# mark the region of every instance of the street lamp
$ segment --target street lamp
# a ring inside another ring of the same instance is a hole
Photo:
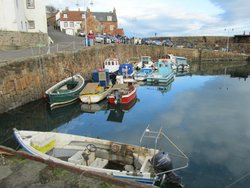
[[[229,33],[230,29],[225,28],[224,30],[227,31],[227,45],[226,50],[228,53],[229,47]],[[231,30],[231,31],[234,31],[233,27]]]
[[[88,46],[88,42],[87,31],[87,8],[86,4],[87,4],[86,0],[84,0],[84,8],[85,12],[84,25],[85,39],[85,46]],[[93,5],[93,1],[91,0],[90,3],[90,5]]]

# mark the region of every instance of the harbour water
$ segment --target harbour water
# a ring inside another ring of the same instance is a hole
[[[19,148],[13,137],[12,128],[41,131],[55,131],[73,134],[95,137],[123,142],[131,144],[139,144],[140,137],[144,129],[149,125],[156,130],[162,127],[165,132],[175,143],[190,159],[189,167],[183,170],[177,171],[177,174],[181,176],[185,187],[198,188],[245,187],[249,187],[250,183],[250,164],[249,160],[250,152],[250,123],[250,102],[249,98],[250,88],[249,65],[235,66],[229,66],[224,64],[223,66],[211,67],[206,67],[206,70],[198,68],[190,74],[176,76],[174,81],[170,84],[166,86],[153,86],[142,84],[138,85],[137,96],[137,100],[126,106],[115,107],[107,105],[106,100],[99,104],[90,106],[81,104],[80,102],[61,108],[50,110],[44,99],[30,103],[6,113],[0,115],[0,144],[11,147],[15,149]]]

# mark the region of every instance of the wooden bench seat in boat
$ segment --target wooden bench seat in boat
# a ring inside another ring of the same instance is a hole
[[[97,158],[89,165],[89,166],[97,168],[103,168],[108,164],[108,160],[107,159]]]
[[[68,157],[68,162],[70,162],[76,164],[87,166],[91,164],[95,159],[95,153],[93,152],[87,152],[86,150],[84,151],[78,151],[73,155],[69,158]],[[87,160],[82,156],[87,155]]]

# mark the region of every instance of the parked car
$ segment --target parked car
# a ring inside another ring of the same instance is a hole
[[[79,31],[81,32],[78,32],[78,36],[83,37],[85,37],[85,33],[83,31]]]
[[[162,42],[158,40],[154,40],[152,43],[152,45],[154,45],[161,46],[162,44]]]
[[[170,40],[163,40],[162,42],[162,46],[166,46],[170,47],[174,46],[174,43]]]
[[[110,38],[104,35],[97,35],[95,38],[95,42],[97,43],[110,44],[111,42],[111,40],[109,39]]]

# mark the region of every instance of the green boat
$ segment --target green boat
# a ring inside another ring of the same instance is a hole
[[[55,107],[56,106],[60,106],[69,104],[73,102],[79,98],[79,94],[82,90],[84,87],[85,81],[83,77],[81,75],[77,74],[76,74],[61,81],[56,84],[50,88],[45,92],[46,95],[51,108]]]

